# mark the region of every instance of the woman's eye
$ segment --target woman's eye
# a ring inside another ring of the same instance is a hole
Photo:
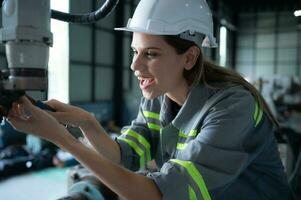
[[[157,53],[151,52],[146,52],[147,57],[149,58],[153,58],[157,56]]]

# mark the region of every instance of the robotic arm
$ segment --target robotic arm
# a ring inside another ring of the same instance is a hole
[[[55,19],[72,23],[93,23],[109,14],[114,9],[119,0],[108,0],[96,11],[91,13],[80,15],[75,15],[61,12],[50,9],[50,0],[2,0],[2,27],[0,31],[0,40],[5,46],[6,55],[8,63],[8,69],[0,71],[0,116],[1,118],[7,114],[12,102],[24,95],[27,90],[43,91],[47,90],[48,84],[47,71],[49,56],[49,49],[53,44],[53,36],[50,29],[50,21],[51,17]]]

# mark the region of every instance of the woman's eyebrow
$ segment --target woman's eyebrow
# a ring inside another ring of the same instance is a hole
[[[154,47],[150,46],[150,47],[143,48],[142,50],[162,50],[162,49],[158,47]],[[137,49],[133,46],[131,46],[132,49]]]
[[[144,50],[156,50],[161,51],[163,49],[156,47],[149,47]]]

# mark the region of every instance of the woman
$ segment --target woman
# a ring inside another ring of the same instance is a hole
[[[205,1],[195,0],[185,4],[179,0],[167,0],[161,1],[141,0],[127,27],[120,30],[133,31],[132,47],[134,55],[131,68],[138,79],[143,95],[138,116],[130,126],[124,128],[120,137],[113,142],[107,135],[99,123],[87,111],[52,100],[47,103],[58,112],[48,113],[35,107],[25,98],[14,104],[8,119],[15,128],[21,131],[35,134],[52,142],[61,148],[73,154],[80,162],[91,170],[106,185],[124,199],[176,199],[288,199],[288,184],[279,156],[273,133],[277,123],[259,94],[252,86],[237,74],[212,64],[204,59],[201,50],[201,46],[216,46],[212,32],[212,17]],[[72,137],[60,123],[78,126],[95,149],[89,148]],[[156,172],[149,172],[146,176],[132,171],[152,168]]]

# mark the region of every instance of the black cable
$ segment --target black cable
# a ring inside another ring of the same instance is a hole
[[[51,17],[54,19],[71,23],[77,23],[86,24],[93,23],[102,18],[106,17],[115,7],[118,3],[119,0],[106,0],[106,2],[97,10],[91,13],[83,14],[71,14],[58,11],[54,10],[51,10]]]

